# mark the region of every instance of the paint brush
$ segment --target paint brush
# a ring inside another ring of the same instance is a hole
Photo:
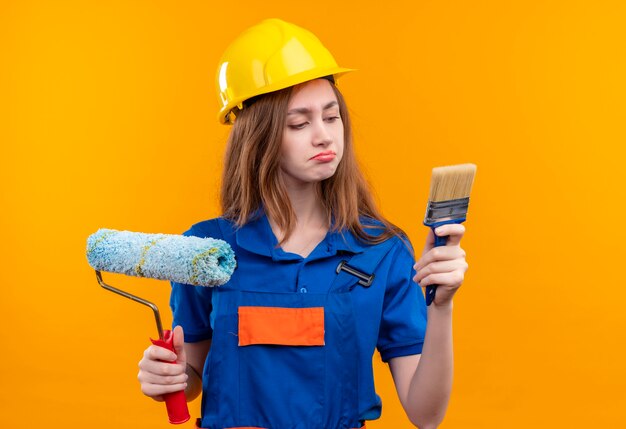
[[[450,166],[436,167],[432,170],[430,194],[424,224],[432,229],[435,238],[434,247],[446,245],[447,236],[440,237],[434,234],[434,230],[441,225],[450,224],[459,224],[465,222],[469,204],[469,198],[477,166],[473,164],[460,164]],[[430,305],[435,298],[437,285],[427,286],[425,296],[426,304]]]

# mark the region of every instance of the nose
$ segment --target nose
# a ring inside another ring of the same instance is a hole
[[[314,146],[326,146],[333,142],[332,136],[329,131],[325,122],[322,119],[318,121],[315,121],[315,125],[313,137],[313,142],[312,142]]]

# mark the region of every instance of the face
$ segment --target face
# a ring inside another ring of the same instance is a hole
[[[288,110],[283,133],[281,169],[287,184],[300,185],[319,182],[333,176],[342,158],[344,146],[344,128],[337,101],[330,82],[324,79],[317,79],[295,87],[288,105]]]

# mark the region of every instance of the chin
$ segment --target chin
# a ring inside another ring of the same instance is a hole
[[[334,176],[336,172],[336,168],[333,168],[333,169],[320,174],[315,178],[315,181],[320,182],[324,180],[326,180]]]
[[[313,170],[303,169],[298,172],[300,174],[290,174],[285,172],[285,178],[290,178],[289,181],[293,181],[294,183],[307,184],[311,184],[318,183],[333,177],[336,174],[337,166],[325,165],[324,168],[317,168]]]

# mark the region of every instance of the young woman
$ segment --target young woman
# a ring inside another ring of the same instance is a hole
[[[459,243],[464,233],[463,225],[444,225],[435,233],[449,237],[446,246],[434,248],[432,232],[416,264],[406,236],[379,214],[355,160],[350,122],[345,102],[335,83],[335,77],[350,70],[339,68],[330,54],[310,32],[279,20],[267,20],[243,33],[225,52],[217,76],[221,104],[220,121],[233,124],[226,152],[221,199],[224,216],[193,225],[186,235],[224,239],[233,247],[239,267],[226,285],[211,289],[173,283],[171,299],[176,353],[150,345],[140,362],[139,378],[144,394],[160,401],[163,394],[184,389],[189,401],[202,392],[202,417],[197,424],[203,428],[342,429],[364,427],[365,421],[379,418],[382,404],[374,389],[372,359],[376,347],[390,368],[402,404],[410,420],[421,429],[436,428],[444,417],[452,384],[452,297],[462,282],[467,265]],[[439,285],[434,303],[426,308],[419,286]]]

